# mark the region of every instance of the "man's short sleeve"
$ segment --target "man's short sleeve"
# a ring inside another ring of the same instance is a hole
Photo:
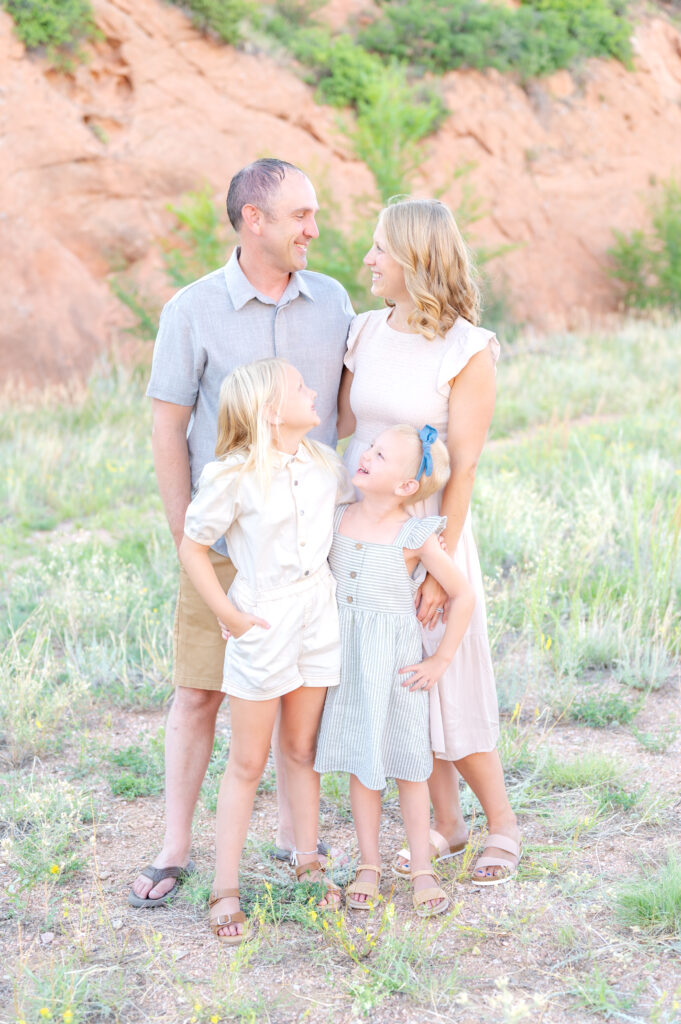
[[[194,406],[199,388],[199,382],[203,368],[203,357],[196,344],[190,318],[176,295],[163,309],[155,344],[150,378],[146,393],[148,397],[183,406]]]

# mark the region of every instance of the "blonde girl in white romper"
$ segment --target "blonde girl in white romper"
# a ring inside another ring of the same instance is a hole
[[[520,855],[520,834],[506,794],[502,767],[496,748],[499,730],[497,700],[487,632],[482,578],[472,530],[469,506],[477,462],[484,444],[495,404],[495,367],[500,347],[493,333],[478,326],[479,296],[467,250],[450,210],[438,200],[408,200],[389,205],[380,215],[372,246],[364,261],[372,273],[372,293],[385,299],[387,308],[359,315],[351,326],[339,401],[339,436],[354,434],[343,458],[350,473],[355,473],[360,453],[377,434],[397,423],[432,424],[449,447],[452,473],[444,490],[413,509],[415,516],[447,515],[444,537],[450,553],[475,590],[477,600],[471,624],[448,670],[431,692],[430,717],[434,767],[429,785],[434,817],[430,849],[436,860],[464,850],[468,832],[459,805],[457,769],[476,794],[486,814],[489,834],[470,878],[476,886],[506,882],[515,872]],[[419,611],[426,655],[439,643],[447,613],[446,594],[430,576],[421,589]],[[409,851],[400,851],[393,866],[401,875],[409,873]]]
[[[246,937],[244,913],[239,908],[238,871],[257,786],[267,759],[276,716],[280,707],[280,747],[285,760],[296,847],[298,877],[325,883],[326,895],[319,906],[336,906],[341,896],[337,887],[324,877],[317,856],[319,777],[313,768],[316,738],[327,689],[338,685],[340,668],[339,633],[334,581],[326,561],[331,543],[335,505],[354,496],[347,474],[333,450],[304,437],[319,421],[314,406],[315,393],[306,387],[298,370],[281,359],[267,359],[235,369],[222,384],[218,415],[217,461],[205,465],[196,494],[187,511],[179,555],[198,593],[232,635],[226,648],[223,687],[229,698],[232,731],[229,758],[218,796],[215,882],[210,899],[212,931],[223,943],[238,944]],[[238,575],[225,596],[207,553],[223,534]]]

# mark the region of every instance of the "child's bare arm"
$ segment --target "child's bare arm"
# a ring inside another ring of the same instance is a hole
[[[450,557],[441,549],[437,536],[431,535],[427,540],[418,553],[421,561],[429,573],[439,582],[450,598],[449,614],[442,640],[435,653],[418,664],[401,669],[400,673],[414,673],[403,685],[413,689],[431,689],[442,675],[452,660],[469,624],[475,603],[475,595],[472,587],[453,563]]]
[[[254,625],[269,629],[269,623],[258,617],[239,611],[229,599],[223,590],[208,555],[209,547],[195,542],[185,534],[180,544],[179,557],[198,593],[217,618],[226,625],[233,636],[238,638]]]

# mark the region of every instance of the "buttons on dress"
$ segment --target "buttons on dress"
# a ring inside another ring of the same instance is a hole
[[[358,543],[356,543],[355,547],[357,550],[361,550],[362,546],[362,544]]]
[[[357,577],[357,572],[355,571],[351,571],[349,575],[353,579]]]
[[[308,570],[307,569],[304,573],[304,576],[308,576],[310,571]]]
[[[306,542],[304,541],[300,541],[300,546],[303,547],[305,546]]]
[[[353,601],[353,597],[351,596],[347,596],[347,601],[348,603],[352,603]]]

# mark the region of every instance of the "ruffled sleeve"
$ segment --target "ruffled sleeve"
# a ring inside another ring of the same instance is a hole
[[[493,332],[480,327],[476,327],[460,316],[447,335],[445,340],[452,341],[443,358],[439,372],[437,386],[438,392],[445,397],[449,397],[450,387],[449,382],[459,374],[473,356],[489,346],[495,366],[499,357],[500,347],[498,340]]]
[[[431,535],[440,535],[445,529],[448,518],[440,516],[430,516],[421,518],[414,516],[403,526],[395,541],[396,544],[404,548],[417,549],[421,547]]]
[[[356,316],[352,321],[350,325],[347,341],[347,349],[344,358],[344,364],[354,374],[356,361],[356,349],[361,334],[369,319],[373,311],[368,311]]]
[[[186,512],[184,533],[192,540],[199,544],[211,546],[224,535],[239,514],[239,476],[235,468],[238,461],[232,459],[207,463],[201,474],[197,491]]]

